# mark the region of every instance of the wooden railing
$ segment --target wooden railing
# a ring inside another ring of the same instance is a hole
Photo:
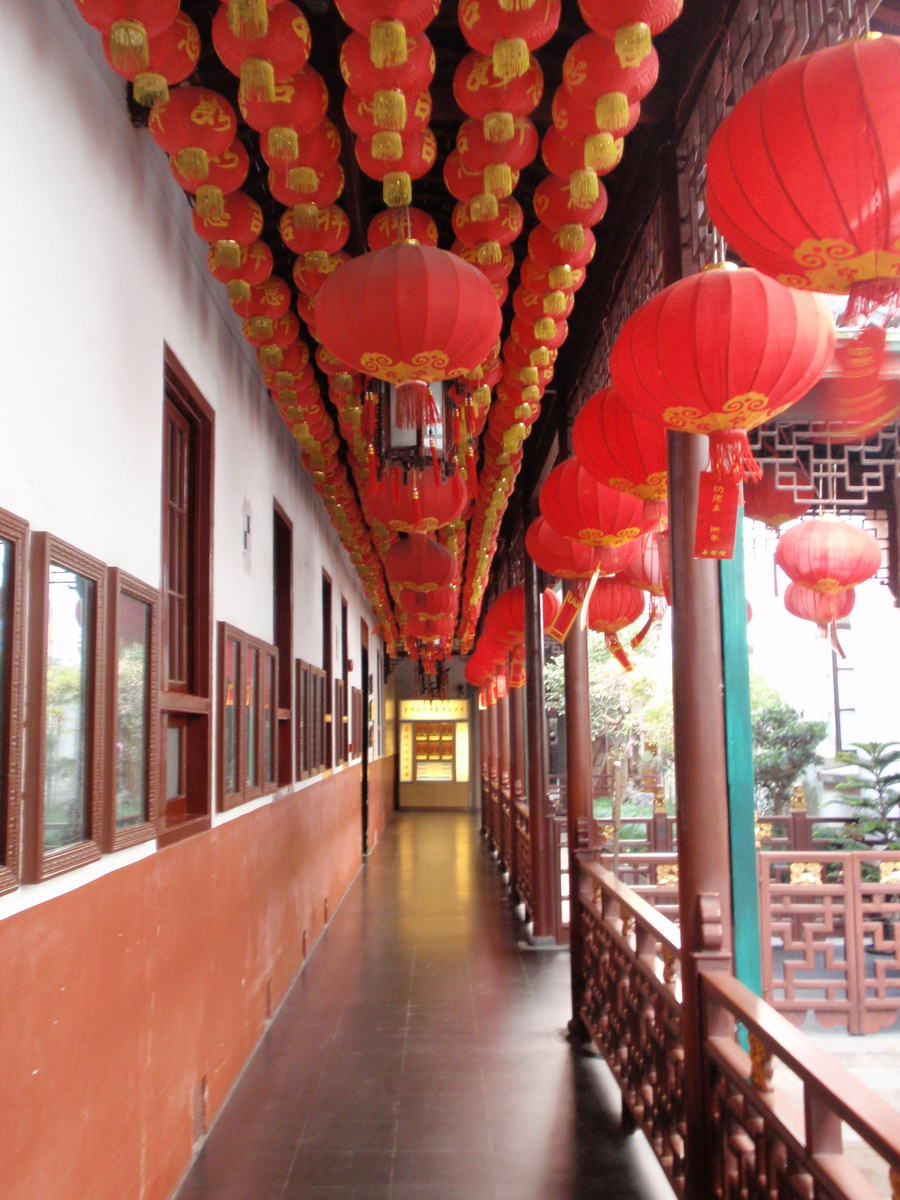
[[[700,971],[700,998],[705,1018],[703,1048],[707,1086],[704,1127],[700,1137],[713,1181],[710,1196],[720,1200],[867,1200],[900,1196],[900,1116],[816,1047],[814,1043],[729,974]],[[577,914],[585,954],[578,968],[581,1019],[618,1081],[629,1117],[644,1131],[677,1195],[683,1193],[686,1127],[679,929],[598,862],[580,854]],[[869,1182],[843,1151],[842,1127],[852,1128],[876,1164],[883,1186]],[[792,1098],[792,1089],[773,1086],[774,1063],[792,1075],[803,1100],[799,1106]]]

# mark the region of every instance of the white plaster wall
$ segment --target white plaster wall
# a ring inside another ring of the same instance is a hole
[[[244,341],[224,289],[206,272],[206,245],[192,233],[188,204],[147,130],[132,128],[124,103],[124,85],[104,62],[97,33],[83,22],[70,0],[14,0],[4,12],[4,68],[0,75],[0,158],[5,176],[0,198],[4,280],[0,292],[4,354],[0,459],[0,506],[157,587],[160,579],[161,434],[163,349],[167,342],[215,411],[214,615],[268,641],[272,636],[272,505],[276,497],[294,524],[295,602],[295,656],[321,663],[321,573],[332,575],[335,655],[339,648],[340,596],[349,600],[349,654],[355,665],[350,684],[359,687],[359,618],[375,624],[358,579],[263,386],[254,354]],[[242,550],[242,518],[247,506],[251,515],[251,552]]]

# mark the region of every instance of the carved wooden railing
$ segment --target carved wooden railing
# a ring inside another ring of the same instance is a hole
[[[699,983],[704,1022],[703,1054],[707,1085],[704,1126],[698,1141],[709,1155],[714,1186],[709,1200],[900,1200],[900,1116],[825,1054],[814,1043],[728,973],[700,971]],[[579,855],[578,912],[584,954],[578,969],[581,1019],[621,1087],[625,1109],[647,1137],[677,1195],[683,1193],[686,1130],[679,930],[597,861]],[[874,1163],[883,1185],[870,1182],[843,1150],[842,1127],[850,1127]],[[792,1074],[795,1088],[773,1086],[774,1063],[780,1064],[779,1076]],[[742,1038],[749,1038],[750,1054],[743,1048]],[[796,1090],[803,1096],[800,1105],[792,1097]]]
[[[530,825],[530,816],[528,806],[521,802],[515,802],[513,814],[514,830],[514,847],[513,851],[514,873],[510,881],[511,889],[515,899],[524,906],[527,916],[532,920],[534,915],[532,900],[531,875],[532,871]]]

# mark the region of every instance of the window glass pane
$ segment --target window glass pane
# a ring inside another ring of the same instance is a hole
[[[95,599],[94,582],[65,567],[51,562],[49,572],[48,637],[47,642],[45,787],[44,850],[52,851],[87,840],[89,835],[88,816],[90,782],[88,769],[93,614]]]
[[[182,794],[182,730],[181,726],[169,724],[166,730],[166,800],[178,799]]]
[[[117,700],[115,752],[116,756],[116,794],[115,825],[119,829],[139,824],[148,818],[148,803],[147,746],[148,742],[150,626],[151,611],[149,604],[123,592],[119,594],[117,640]]]
[[[245,664],[244,687],[245,691],[246,781],[247,786],[257,786],[259,779],[257,748],[257,729],[259,656],[257,648],[245,647]]]
[[[6,846],[5,842],[6,826],[5,815],[7,802],[8,756],[7,738],[9,717],[9,688],[11,620],[12,560],[13,546],[7,539],[0,538],[0,861],[5,861]]]
[[[225,641],[224,684],[224,790],[226,795],[230,795],[238,791],[237,742],[238,733],[237,720],[237,678],[239,657],[239,644],[235,639],[229,638]]]
[[[275,659],[267,655],[264,660],[263,695],[263,739],[264,755],[263,772],[264,782],[268,783],[274,780],[274,748],[275,726],[273,704]]]

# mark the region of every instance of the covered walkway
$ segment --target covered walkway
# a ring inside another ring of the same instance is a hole
[[[570,1008],[568,953],[533,951],[523,941],[500,880],[469,813],[401,813],[388,828],[321,938],[210,1133],[177,1200],[574,1200],[658,1200],[672,1194],[641,1134],[627,1136],[620,1127],[620,1092],[600,1059],[570,1047],[564,1035]]]

